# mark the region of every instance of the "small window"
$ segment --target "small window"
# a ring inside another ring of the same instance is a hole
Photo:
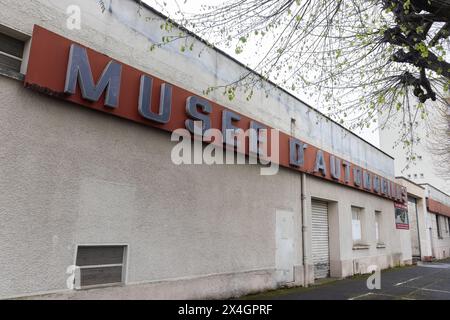
[[[358,242],[362,240],[362,217],[361,208],[356,207],[352,207],[352,234],[353,240],[354,242]]]
[[[422,160],[422,156],[419,155],[418,158],[420,160]]]
[[[382,243],[381,234],[381,217],[382,219],[381,212],[379,211],[375,211],[375,229],[376,239],[377,243]]]
[[[411,178],[411,174],[406,175],[409,177],[407,178]]]
[[[424,178],[424,174],[422,172],[420,175],[420,178]]]
[[[79,276],[80,274],[79,284],[80,288],[84,288],[88,287],[119,284],[123,284],[124,278],[123,274],[124,272],[125,246],[78,246],[76,261],[76,265],[79,269]]]
[[[445,227],[446,234],[447,233],[449,233],[449,224],[450,224],[448,220],[448,218],[444,217],[443,218],[445,222],[447,219],[447,223],[444,223]]]
[[[440,216],[438,215],[436,215],[436,226],[437,234],[438,238],[442,239],[442,233],[440,221]]]
[[[414,178],[417,178],[419,176],[416,174],[414,174]]]
[[[11,70],[16,72],[20,72],[25,44],[23,41],[14,38],[4,33],[0,33],[0,68]]]

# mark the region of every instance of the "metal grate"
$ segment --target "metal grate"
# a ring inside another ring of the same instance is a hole
[[[80,271],[79,274],[79,286],[83,288],[102,285],[110,285],[123,283],[123,276],[125,256],[125,246],[79,246],[77,251],[76,264]]]
[[[0,32],[0,67],[17,72],[20,72],[22,61],[24,49],[24,42],[20,40],[14,38]]]

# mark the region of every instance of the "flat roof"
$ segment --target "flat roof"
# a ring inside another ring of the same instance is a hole
[[[413,184],[418,187],[425,190],[425,188],[420,184],[416,183],[409,179],[403,176],[397,176],[394,178],[398,179],[402,179],[405,180],[410,183]]]
[[[378,147],[369,142],[355,133],[346,128],[342,125],[323,113],[302,100],[298,97],[288,91],[270,80],[263,78],[261,74],[250,68],[243,63],[228,54],[222,50],[211,44],[193,32],[181,25],[171,19],[166,15],[140,0],[133,0],[137,3],[153,13],[170,22],[179,29],[198,40],[239,65],[240,66],[251,72],[259,77],[264,81],[277,88],[286,94],[290,96],[321,115],[339,126],[356,137],[387,156],[392,159],[395,158],[389,154]]]
[[[450,195],[436,187],[428,183],[423,183],[419,185],[423,186],[427,185],[440,192],[448,197],[450,197]]]

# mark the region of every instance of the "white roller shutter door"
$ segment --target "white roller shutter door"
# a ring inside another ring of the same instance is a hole
[[[330,268],[329,257],[329,241],[328,206],[327,202],[312,200],[312,255],[314,267],[314,274],[315,279],[328,277]]]

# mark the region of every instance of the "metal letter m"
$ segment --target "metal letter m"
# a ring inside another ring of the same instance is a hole
[[[98,101],[100,97],[107,87],[105,99],[105,106],[115,108],[118,106],[120,90],[122,66],[118,63],[113,61],[110,61],[104,70],[96,85],[94,82],[90,64],[88,58],[86,49],[82,47],[72,44],[70,50],[64,93],[72,95],[75,94],[77,82],[78,78],[81,91],[82,97],[87,100],[94,102]]]

